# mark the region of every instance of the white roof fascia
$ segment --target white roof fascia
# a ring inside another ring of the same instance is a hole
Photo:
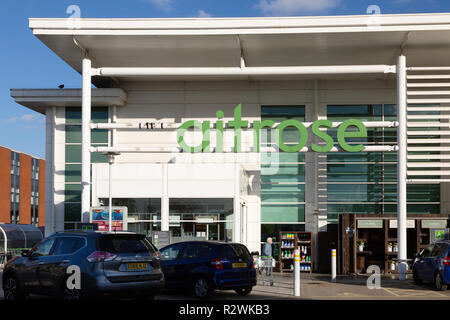
[[[374,15],[342,16],[314,17],[287,17],[265,18],[230,18],[150,19],[79,19],[77,28],[71,28],[73,20],[65,18],[29,18],[29,25],[35,35],[89,35],[93,34],[100,35],[172,35],[259,34],[322,33],[351,32],[418,31],[450,30],[450,14],[443,13],[435,14],[416,14],[382,15],[376,17],[381,25],[370,25]]]
[[[45,108],[55,106],[81,106],[82,96],[82,89],[11,89],[11,96],[15,101],[15,102],[40,113],[45,114]],[[127,95],[125,91],[119,88],[92,88],[92,106],[125,106],[127,99]]]

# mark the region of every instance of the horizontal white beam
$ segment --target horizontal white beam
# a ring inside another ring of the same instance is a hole
[[[410,122],[410,120],[407,124],[408,127],[411,128],[420,128],[424,127],[433,128],[439,128],[441,127],[446,128],[450,127],[450,123],[432,122],[420,121],[414,122]]]
[[[407,183],[410,184],[436,184],[444,182],[450,182],[450,179],[407,179]]]
[[[450,71],[450,67],[407,67],[408,71]]]
[[[448,147],[410,147],[408,146],[407,150],[413,152],[427,152],[429,151],[434,152],[432,151],[441,152],[450,152],[450,146]]]
[[[287,66],[247,67],[243,68],[237,67],[106,67],[93,69],[93,75],[104,76],[114,76],[118,77],[125,76],[219,76],[242,76],[299,75],[341,74],[379,74],[396,73],[396,66],[390,65],[340,65],[336,66]]]
[[[436,82],[430,83],[432,82],[424,83],[413,83],[409,82],[407,85],[408,87],[413,88],[443,88],[450,87],[450,83],[446,82]]]
[[[450,103],[450,99],[438,98],[440,99],[409,99],[407,100],[408,104],[435,104],[446,103]],[[427,110],[430,111],[431,107]],[[434,110],[432,111],[436,111],[438,110]]]
[[[450,79],[450,75],[447,75],[443,74],[441,75],[408,75],[407,78],[409,80],[421,80],[438,79]]]
[[[444,95],[450,95],[450,91],[427,91],[421,90],[423,91],[409,91],[406,93],[410,96],[424,96],[431,95],[429,96]]]
[[[409,139],[407,140],[408,144],[450,144],[450,139]]]
[[[409,155],[406,157],[410,160],[450,160],[450,154],[440,154],[432,155],[424,154],[420,154],[418,155]]]
[[[431,131],[408,131],[408,136],[439,136],[450,135],[450,131],[440,131],[434,130],[436,131],[429,130]]]
[[[109,153],[113,152],[118,153],[178,153],[182,152],[181,147],[172,147],[91,147],[90,152]],[[399,150],[397,146],[389,146],[385,145],[383,146],[366,146],[363,152],[390,152]],[[277,148],[273,147],[261,147],[260,150],[261,153],[273,153],[280,152]],[[255,153],[254,148],[252,147],[242,147],[240,153]],[[234,147],[223,147],[223,153],[234,153]],[[333,146],[329,152],[343,152],[343,150]],[[304,147],[299,151],[300,153],[313,151],[308,147]],[[214,147],[212,152],[202,152],[205,153],[214,153]]]
[[[124,129],[147,130],[151,130],[178,129],[182,125],[181,123],[159,122],[145,122],[141,123],[91,123],[91,129]],[[398,121],[367,121],[363,123],[366,128],[385,128],[398,127]],[[343,122],[332,122],[333,129],[339,127]],[[314,122],[303,122],[303,125],[307,128],[311,126]],[[254,126],[251,122],[247,128],[248,130]],[[271,128],[275,128],[281,123],[275,123]],[[213,122],[210,126],[211,129],[215,129],[215,125]],[[229,127],[225,124],[225,129],[234,129]]]
[[[420,171],[408,170],[410,171],[407,171],[408,176],[446,176],[450,175],[450,171],[437,171],[433,170],[427,171],[428,170]]]
[[[407,165],[408,168],[450,168],[450,162],[408,162]]]
[[[420,120],[433,119],[448,119],[450,118],[450,114],[443,114],[433,115],[429,115],[425,114],[427,115],[408,115],[407,118],[411,120],[416,119]]]
[[[427,111],[425,112],[436,111],[450,111],[450,107],[431,106],[430,106],[428,107],[409,107],[408,106],[407,111],[412,112],[420,112]]]

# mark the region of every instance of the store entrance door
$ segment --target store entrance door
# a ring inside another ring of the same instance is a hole
[[[194,223],[195,233],[195,237],[199,240],[219,240],[219,224],[217,223],[196,223],[195,225]]]
[[[181,221],[183,222],[174,223],[170,226],[171,238],[172,243],[182,241],[207,240],[224,240],[223,234],[221,237],[221,232],[224,233],[224,230],[221,231],[220,226],[222,223],[222,228],[225,228],[224,223],[215,221],[209,222]]]
[[[208,224],[195,224],[195,236],[200,240],[208,240]]]

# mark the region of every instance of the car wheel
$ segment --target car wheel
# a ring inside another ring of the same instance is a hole
[[[444,283],[441,275],[438,271],[435,276],[434,283],[435,288],[439,291],[443,291],[447,290],[447,285],[445,284]]]
[[[252,287],[245,287],[241,288],[235,289],[235,291],[238,295],[245,296],[249,294],[252,290]]]
[[[198,278],[194,281],[193,290],[194,296],[198,298],[203,299],[207,298],[210,294],[212,290],[210,283],[206,279],[202,278]]]
[[[416,285],[417,283],[417,285],[422,283],[422,281],[419,277],[417,270],[414,267],[413,272],[413,280]]]
[[[25,294],[19,284],[15,277],[13,275],[9,275],[4,278],[3,286],[4,296],[4,300],[10,301],[21,300],[25,298]]]

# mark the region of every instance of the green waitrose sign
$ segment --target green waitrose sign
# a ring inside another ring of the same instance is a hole
[[[211,124],[209,120],[201,122],[196,120],[191,120],[183,123],[178,130],[177,135],[177,141],[180,147],[186,152],[194,153],[201,152],[210,152],[210,126]],[[289,119],[282,122],[275,128],[276,132],[276,142],[278,147],[285,152],[299,152],[308,143],[308,130],[302,122],[293,119]],[[337,136],[338,144],[344,151],[351,152],[359,152],[363,151],[365,147],[361,144],[355,145],[349,145],[346,140],[348,138],[367,138],[367,129],[361,121],[354,119],[349,119],[342,122],[338,128]],[[312,134],[316,136],[323,141],[326,145],[311,144],[312,150],[316,152],[329,152],[332,148],[334,144],[332,137],[325,132],[320,130],[322,128],[332,128],[332,122],[328,120],[317,120],[311,126]],[[227,122],[227,126],[234,129],[234,152],[241,152],[241,128],[248,128],[249,122],[246,120],[242,120],[242,107],[240,103],[234,110],[234,119]],[[215,113],[218,119],[216,122],[216,152],[223,152],[223,150],[224,112],[220,110]],[[253,122],[254,138],[254,150],[259,153],[260,135],[261,129],[266,128],[272,128],[276,123],[271,120],[266,120],[260,121],[258,120]],[[184,133],[190,129],[202,130],[202,142],[196,146],[188,146],[184,139]],[[288,127],[297,129],[300,134],[300,141],[295,145],[286,145],[282,138],[283,131]],[[357,130],[347,131],[349,127],[357,128]]]

